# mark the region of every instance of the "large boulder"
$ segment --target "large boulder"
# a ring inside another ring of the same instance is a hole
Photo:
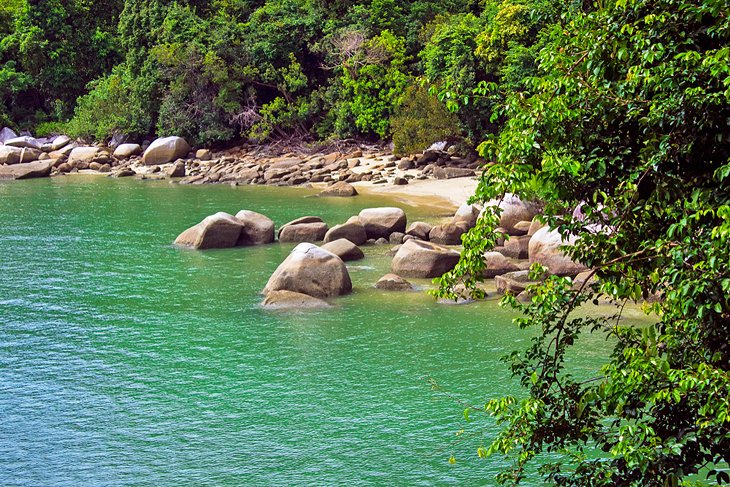
[[[314,216],[305,216],[292,221],[282,226],[277,234],[280,242],[305,242],[322,241],[329,228],[327,224],[318,217]]]
[[[412,284],[403,278],[397,275],[392,273],[388,273],[379,279],[376,283],[375,288],[383,290],[404,291],[413,290]]]
[[[26,163],[38,160],[41,154],[41,152],[37,150],[3,145],[4,146],[0,146],[0,164],[6,164],[10,165],[13,164]]]
[[[43,144],[41,141],[35,138],[27,136],[22,136],[14,138],[5,141],[4,144],[8,146],[22,148],[31,149],[41,151]]]
[[[196,249],[229,248],[236,246],[244,225],[236,217],[224,212],[220,212],[207,217],[196,225],[186,230],[176,238],[175,244]]]
[[[325,243],[334,241],[343,238],[348,240],[356,245],[363,245],[367,240],[367,236],[364,225],[360,224],[356,216],[355,218],[347,222],[339,225],[336,225],[328,230],[324,237],[324,241]]]
[[[319,192],[319,196],[329,196],[344,197],[355,196],[359,194],[354,187],[350,184],[344,181],[340,181],[330,186]]]
[[[477,205],[469,204],[462,204],[457,210],[453,218],[451,223],[457,224],[462,223],[470,229],[475,226],[479,215],[481,210]]]
[[[183,138],[175,136],[171,136],[157,139],[151,143],[142,156],[143,163],[147,165],[157,165],[171,162],[181,158],[186,158],[191,149],[189,145]]]
[[[321,299],[301,293],[283,290],[269,292],[262,303],[263,307],[269,309],[315,309],[332,307],[329,303]]]
[[[365,228],[368,239],[388,238],[391,233],[396,232],[400,232],[405,233],[407,218],[405,213],[402,209],[393,207],[382,207],[380,208],[370,208],[362,210],[359,214],[359,218],[361,223]]]
[[[300,243],[278,267],[272,275],[264,288],[263,293],[267,295],[274,291],[286,290],[300,293],[319,298],[326,298],[351,293],[352,285],[350,277],[344,262],[336,255],[311,243]]]
[[[0,166],[0,179],[16,179],[14,180],[36,178],[49,176],[55,160],[48,160],[44,161],[40,161],[27,163],[22,163],[5,166]]]
[[[468,231],[468,226],[463,222],[458,223],[450,223],[434,226],[429,233],[429,240],[434,243],[446,245],[461,245],[461,236]]]
[[[343,238],[323,244],[322,248],[331,252],[338,256],[344,261],[358,260],[364,258],[364,254],[359,247],[347,239]]]
[[[576,237],[571,237],[565,241],[557,230],[551,230],[547,227],[543,227],[535,232],[531,238],[529,244],[529,260],[531,264],[536,262],[548,268],[551,273],[560,276],[574,276],[589,269],[580,263],[575,262],[563,252],[561,251],[560,247],[575,244]]]
[[[525,202],[515,195],[507,193],[501,201],[492,200],[485,206],[491,206],[498,205],[502,210],[500,217],[500,227],[504,228],[509,235],[520,234],[515,229],[515,225],[521,221],[531,221],[541,210],[538,204],[531,202]]]
[[[74,164],[83,163],[89,164],[102,154],[102,150],[97,147],[89,146],[87,147],[77,147],[72,150],[69,155],[68,160],[69,164],[74,165]]]
[[[268,244],[274,242],[274,222],[266,216],[256,212],[248,210],[241,210],[234,217],[240,221],[243,226],[242,230],[236,245],[243,246]]]
[[[491,278],[511,272],[519,271],[520,269],[517,265],[502,254],[494,251],[485,252],[484,256],[486,267],[480,275],[484,278]]]
[[[455,267],[459,260],[460,254],[456,251],[430,242],[426,242],[418,240],[408,240],[400,247],[393,260],[391,266],[391,270],[395,273],[404,277],[427,278],[438,277],[451,270]]]
[[[117,146],[114,150],[113,155],[121,159],[125,159],[131,157],[139,155],[142,153],[142,147],[138,144],[129,143],[125,143]]]

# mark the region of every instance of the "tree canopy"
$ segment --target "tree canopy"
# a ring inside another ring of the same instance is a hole
[[[597,281],[574,290],[571,279],[552,276],[534,289],[531,303],[523,304],[508,296],[504,302],[524,313],[516,323],[539,330],[530,347],[507,358],[527,395],[493,399],[481,409],[494,416],[504,429],[481,454],[507,454],[515,458],[514,468],[499,475],[502,483],[519,484],[531,459],[545,452],[561,453],[562,459],[541,466],[542,476],[556,485],[677,485],[698,473],[716,483],[727,483],[730,448],[730,265],[730,128],[730,26],[724,1],[646,0],[611,0],[588,12],[578,11],[544,30],[545,42],[537,57],[538,75],[525,80],[526,91],[508,93],[504,107],[505,127],[482,145],[482,152],[496,162],[486,170],[475,199],[486,203],[508,192],[539,197],[546,203],[545,221],[565,237],[578,237],[575,245],[566,249],[573,258],[592,268]],[[462,280],[471,286],[483,265],[482,253],[493,245],[498,209],[490,205],[474,230],[464,238],[465,250],[458,268],[442,279],[443,295]],[[658,322],[648,327],[623,326],[620,312],[613,318],[584,317],[573,312],[583,304],[605,295],[620,304],[644,299],[657,294],[661,299],[647,306]],[[605,333],[614,347],[609,360],[592,378],[577,378],[566,365],[566,355],[583,333]]]

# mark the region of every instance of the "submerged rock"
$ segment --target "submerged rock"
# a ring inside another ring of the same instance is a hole
[[[396,274],[388,273],[379,279],[376,283],[375,288],[383,290],[404,291],[413,290],[413,287],[411,283]]]
[[[262,306],[269,309],[314,309],[331,307],[330,304],[323,300],[306,294],[284,290],[272,291],[267,295],[262,303]]]
[[[344,263],[338,256],[329,251],[310,243],[299,243],[279,266],[269,279],[263,291],[265,296],[274,291],[286,290],[300,293],[320,298],[332,297],[350,293],[352,289],[351,279]]]

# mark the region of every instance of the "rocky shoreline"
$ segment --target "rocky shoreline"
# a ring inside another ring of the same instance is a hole
[[[347,147],[343,150],[315,151],[306,154],[246,145],[216,152],[206,149],[194,150],[180,137],[166,137],[142,144],[118,144],[116,148],[80,145],[64,136],[47,139],[19,136],[4,128],[0,133],[0,179],[19,179],[76,174],[104,174],[110,177],[134,177],[141,180],[169,180],[174,183],[195,185],[212,184],[322,187],[320,196],[348,197],[357,195],[362,185],[404,192],[404,187],[434,180],[441,191],[423,194],[433,200],[454,178],[461,188],[474,189],[476,170],[485,163],[475,156],[459,157],[454,149],[446,146],[435,147],[413,156],[400,158],[379,147]],[[266,285],[264,305],[272,307],[316,307],[330,305],[325,299],[350,292],[352,285],[326,290],[311,290],[312,282],[324,285],[349,282],[345,261],[364,258],[361,245],[391,245],[392,271],[375,284],[379,289],[408,290],[413,286],[404,278],[433,278],[453,269],[459,259],[461,236],[475,225],[482,207],[462,204],[449,221],[437,225],[421,222],[407,224],[407,215],[399,208],[370,208],[331,228],[317,216],[306,216],[282,225],[275,234],[274,221],[253,211],[243,210],[235,215],[217,212],[185,231],[176,240],[175,244],[196,249],[220,248],[288,242],[300,243],[272,277],[278,283]],[[548,268],[552,274],[575,277],[576,283],[582,283],[588,274],[588,268],[570,260],[559,248],[572,243],[562,240],[558,232],[547,229],[539,221],[540,207],[508,194],[499,204],[502,210],[497,248],[484,254],[487,266],[482,277],[492,279],[499,294],[511,293],[528,301],[529,267],[534,261]],[[462,203],[467,199],[451,195],[451,202]],[[298,272],[288,268],[292,261],[297,262]],[[326,278],[343,274],[340,280]]]
[[[274,147],[244,145],[220,151],[205,149],[193,150],[185,140],[179,137],[166,137],[142,144],[120,144],[113,147],[79,145],[65,136],[43,139],[17,135],[8,129],[3,129],[0,138],[0,179],[22,179],[63,175],[77,173],[98,173],[116,177],[136,177],[140,179],[173,179],[176,183],[197,185],[208,184],[298,186],[319,183],[326,186],[341,182],[353,183],[368,182],[373,185],[405,186],[413,181],[432,179],[474,178],[477,170],[484,162],[473,155],[466,157],[458,156],[454,148],[443,145],[413,156],[400,158],[377,146],[349,146],[305,154],[278,150]]]

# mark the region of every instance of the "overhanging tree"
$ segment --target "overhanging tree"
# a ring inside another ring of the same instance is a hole
[[[728,482],[727,465],[730,458],[730,344],[730,26],[726,1],[644,0],[613,0],[601,3],[593,12],[576,14],[553,28],[539,57],[540,75],[528,81],[528,92],[511,94],[505,109],[507,123],[501,133],[483,144],[482,149],[495,163],[487,168],[474,200],[485,202],[512,191],[522,195],[535,190],[546,203],[545,221],[564,235],[580,237],[568,253],[593,269],[598,281],[574,291],[571,280],[552,276],[534,290],[533,302],[524,305],[506,297],[506,303],[525,312],[518,325],[540,330],[528,350],[510,355],[511,368],[526,390],[526,399],[510,397],[492,400],[484,407],[503,427],[486,452],[508,454],[515,458],[513,468],[500,474],[501,483],[519,484],[531,459],[544,452],[563,452],[562,459],[541,467],[544,478],[558,485],[676,485],[698,472],[719,483]],[[489,206],[475,229],[465,236],[462,262],[441,280],[443,295],[461,280],[471,285],[484,265],[482,255],[493,244],[497,210]],[[572,313],[581,305],[605,294],[622,304],[657,293],[662,299],[648,308],[657,316],[657,324],[644,328],[622,326],[619,319],[587,318]],[[582,333],[607,333],[615,345],[608,361],[593,378],[575,378],[565,366],[565,356]]]

